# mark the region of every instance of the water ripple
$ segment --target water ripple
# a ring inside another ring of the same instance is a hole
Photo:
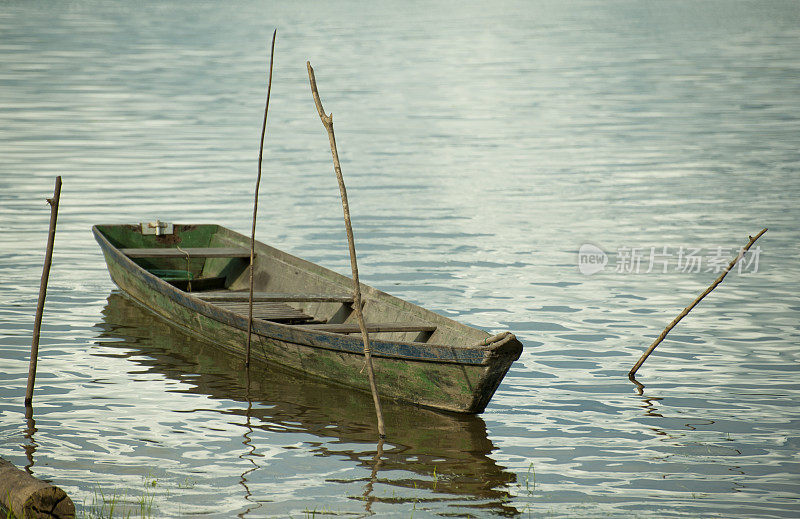
[[[0,455],[64,487],[77,503],[90,504],[96,486],[130,496],[153,494],[158,517],[302,516],[309,512],[390,516],[795,517],[798,513],[798,367],[800,360],[797,243],[800,113],[800,12],[792,2],[676,2],[668,6],[582,0],[576,4],[507,2],[476,7],[437,2],[395,9],[381,4],[279,5],[147,2],[132,4],[93,0],[67,4],[6,2],[0,15],[0,434]],[[350,267],[327,141],[311,104],[303,62],[312,59],[327,109],[334,111],[364,282],[490,332],[513,330],[527,346],[482,417],[460,417],[386,404],[390,438],[377,465],[370,399],[269,367],[249,381],[233,360],[160,321],[114,291],[89,227],[97,223],[204,220],[246,232],[249,226],[262,107],[267,28],[280,27],[257,237],[347,275]],[[640,370],[641,392],[626,379],[627,370],[647,345],[715,276],[709,272],[652,271],[626,272],[614,265],[622,248],[736,248],[765,225],[758,273],[731,276],[684,320]],[[46,198],[58,173],[65,178],[42,338],[33,422],[27,421],[21,404],[48,219]],[[613,260],[601,273],[584,277],[577,268],[577,250],[587,242],[603,249]]]

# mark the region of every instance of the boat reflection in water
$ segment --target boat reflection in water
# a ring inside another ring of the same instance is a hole
[[[407,496],[417,490],[427,490],[425,501],[457,506],[455,501],[469,501],[469,508],[478,508],[502,515],[516,515],[519,511],[506,503],[511,497],[507,488],[516,481],[516,475],[503,469],[489,455],[495,449],[487,434],[485,422],[476,415],[456,415],[385,401],[383,409],[388,435],[385,445],[376,445],[375,415],[370,395],[316,380],[306,375],[290,372],[277,365],[253,364],[248,374],[242,361],[168,323],[122,294],[113,291],[103,312],[105,320],[98,324],[103,346],[118,346],[126,351],[120,355],[151,372],[182,382],[182,392],[206,395],[216,400],[239,402],[225,410],[226,414],[241,417],[243,451],[252,466],[239,476],[244,498],[253,502],[252,510],[263,505],[249,488],[258,480],[259,458],[248,454],[255,453],[258,430],[311,434],[319,438],[303,447],[315,455],[347,461],[370,472],[371,476],[363,479],[364,495],[359,497],[369,513],[374,503],[398,503],[414,501]],[[378,484],[389,491],[372,493]],[[340,483],[354,484],[351,478]]]

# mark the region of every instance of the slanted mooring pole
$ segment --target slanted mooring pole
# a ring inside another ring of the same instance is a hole
[[[349,248],[354,289],[354,306],[363,341],[363,349],[370,387],[375,406],[379,436],[381,438],[386,437],[382,408],[376,384],[373,367],[370,344],[368,333],[363,315],[355,246],[350,216],[348,199],[339,160],[333,127],[332,113],[326,115],[318,93],[314,72],[309,62],[307,62],[307,69],[313,98],[320,118],[328,134],[331,149],[334,168],[340,190],[344,220]]]
[[[698,303],[721,283],[725,277],[744,256],[755,242],[759,238],[767,231],[767,227],[754,236],[749,236],[749,242],[741,249],[739,253],[729,264],[712,284],[676,317],[662,332],[644,353],[629,372],[629,379],[640,385],[634,378],[636,373],[644,362],[660,343],[664,340],[667,335]]]
[[[25,406],[31,406],[34,387],[37,365],[39,340],[42,317],[45,301],[54,244],[59,201],[62,182],[61,176],[56,176],[55,185],[53,198],[46,199],[51,209],[47,247],[44,265],[41,280],[34,326],[30,360],[27,388],[25,399]]]

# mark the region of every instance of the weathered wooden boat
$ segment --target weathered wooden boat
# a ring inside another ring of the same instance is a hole
[[[187,331],[200,336],[244,359],[248,322],[250,238],[217,225],[156,224],[117,225],[95,225],[92,230],[102,250],[113,281],[130,297]],[[482,413],[514,360],[519,358],[523,345],[508,331],[493,336],[362,284],[363,312],[369,331],[377,385],[381,397],[453,412]],[[364,364],[363,346],[353,307],[351,279],[256,241],[254,264],[255,283],[251,356],[257,361],[273,362],[338,383],[369,392],[368,379],[362,371]]]

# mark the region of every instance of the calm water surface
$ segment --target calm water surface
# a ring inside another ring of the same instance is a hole
[[[373,4],[45,1],[0,1],[0,455],[67,489],[86,515],[92,514],[97,487],[132,502],[151,495],[156,517],[302,517],[310,515],[421,517],[561,516],[578,517],[797,517],[800,513],[800,289],[800,208],[800,9],[796,2],[550,2]],[[349,269],[339,200],[326,137],[309,94],[304,61],[312,60],[326,109],[334,113],[364,282],[490,332],[511,329],[527,346],[482,416],[461,418],[387,403],[388,440],[378,457],[370,399],[270,367],[248,377],[239,364],[160,321],[115,291],[90,232],[91,224],[150,221],[213,222],[248,233],[265,87],[266,47],[274,27],[279,29],[257,238],[346,274]],[[42,335],[34,420],[27,424],[22,406],[32,325],[49,215],[45,202],[57,173],[64,177],[58,236]],[[640,372],[641,395],[625,374],[660,330],[714,278],[714,261],[728,257],[764,226],[758,265],[733,274],[670,335]],[[578,268],[578,249],[586,243],[604,250],[610,262],[590,277]],[[680,250],[699,249],[700,272],[679,268]]]

